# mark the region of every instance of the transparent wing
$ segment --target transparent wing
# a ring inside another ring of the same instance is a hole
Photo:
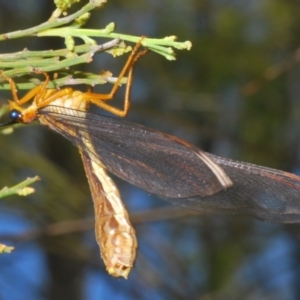
[[[300,222],[300,177],[293,174],[281,171],[246,163],[234,161],[206,153],[209,157],[221,166],[233,182],[233,186],[226,191],[222,191],[212,196],[204,197],[194,197],[183,199],[172,199],[172,203],[178,205],[205,213],[210,214],[235,215],[244,215],[251,216],[264,221],[279,223],[289,223]]]
[[[235,161],[205,153],[193,146],[179,139],[139,125],[126,122],[122,120],[53,106],[49,106],[39,111],[41,115],[46,120],[45,124],[57,131],[85,151],[98,157],[109,171],[132,184],[161,197],[178,205],[210,214],[235,215],[248,215],[268,222],[300,222],[300,177],[295,175],[277,170]],[[233,183],[232,187],[225,189],[204,161],[207,158],[222,168]],[[94,147],[85,147],[90,142]]]
[[[40,121],[63,135],[73,143],[81,148],[83,152],[89,152],[89,155],[99,158],[107,170],[128,182],[156,195],[171,198],[211,195],[231,185],[231,182],[220,167],[212,162],[201,150],[179,139],[142,126],[106,116],[93,114],[57,106],[48,106],[39,110]]]

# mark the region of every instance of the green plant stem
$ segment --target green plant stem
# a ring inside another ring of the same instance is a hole
[[[10,60],[7,62],[0,62],[0,68],[6,67],[9,63],[11,67],[15,67],[10,70],[3,72],[6,76],[11,77],[19,76],[33,72],[35,68],[42,67],[42,70],[46,72],[69,68],[71,66],[92,61],[94,54],[101,51],[114,51],[112,50],[108,50],[118,45],[120,45],[120,39],[114,39],[102,45],[97,46],[85,45],[76,47],[76,52],[86,52],[79,56],[73,55],[69,58],[59,61],[59,57],[41,60],[41,63],[34,64],[40,61],[34,58],[43,55],[47,55],[46,51],[35,52],[33,56],[28,51],[15,53],[23,58],[20,64],[17,59],[13,62],[10,55],[6,57]],[[54,80],[49,83],[48,88],[56,88],[63,85],[85,84],[93,86],[106,83],[106,82],[115,83],[116,78],[111,76],[102,76],[102,75],[70,71],[68,76]],[[24,83],[18,83],[17,85],[18,89],[31,89],[41,82],[33,78]],[[3,84],[0,85],[0,89],[10,89],[10,85],[3,79],[2,80]],[[63,50],[51,51],[57,54],[69,54],[70,50]],[[128,51],[128,48],[123,45],[119,50],[120,53]],[[121,80],[121,84],[125,84],[128,80],[125,78]],[[24,57],[29,54],[29,59],[25,60],[28,63],[24,63]],[[82,76],[82,78],[72,78],[71,75]],[[43,64],[42,61],[51,61],[47,64]],[[55,58],[55,64],[50,60]],[[25,67],[17,68],[17,67],[25,65]]]
[[[0,254],[7,253],[11,253],[14,249],[14,247],[8,246],[0,243]]]
[[[21,51],[13,53],[1,54],[0,55],[0,65],[1,67],[3,62],[8,62],[15,61],[19,59],[37,58],[48,57],[66,57],[70,52],[70,50],[66,49],[53,50],[37,51],[30,51],[26,49],[26,50]],[[74,53],[83,53],[93,51],[99,46],[95,45],[83,44],[84,45],[75,46],[73,52]]]
[[[47,88],[55,88],[67,85],[76,85],[83,84],[94,87],[99,84],[103,84],[108,83],[114,84],[117,80],[118,77],[110,76],[102,76],[101,74],[97,75],[98,74],[80,72],[80,78],[73,77],[72,73],[69,74],[58,79],[54,79],[49,82]],[[17,83],[18,90],[26,90],[31,89],[42,83],[41,81],[35,78],[31,78],[25,83]],[[0,85],[0,90],[9,90],[11,86],[7,83],[5,83]],[[127,83],[127,77],[123,77],[120,83],[122,85]]]
[[[8,39],[12,39],[29,36],[31,35],[35,35],[39,32],[49,29],[67,24],[84,14],[96,8],[102,6],[105,2],[106,4],[106,0],[93,0],[95,1],[91,1],[76,12],[74,14],[61,18],[54,19],[50,21],[45,22],[37,26],[28,29],[15,31],[13,32],[8,33],[0,34],[0,41],[3,41]]]
[[[0,190],[0,198],[6,197],[15,194],[20,194],[24,188],[25,188],[39,180],[39,178],[40,177],[36,176],[32,178],[28,178],[20,183],[12,187],[8,188],[9,187],[4,187],[4,188]]]
[[[41,37],[50,36],[60,36],[64,37],[69,36],[76,37],[80,38],[84,40],[87,36],[90,37],[116,38],[135,43],[139,42],[142,38],[140,37],[123,34],[109,31],[107,28],[99,30],[91,29],[85,29],[69,27],[64,27],[62,28],[58,28],[46,30],[37,34],[37,36]],[[183,42],[175,42],[176,37],[174,36],[157,39],[149,38],[145,37],[142,41],[142,45],[164,56],[169,60],[175,60],[175,55],[174,50],[170,47],[173,47],[180,50],[185,49],[189,50],[191,47],[191,42],[187,41]]]

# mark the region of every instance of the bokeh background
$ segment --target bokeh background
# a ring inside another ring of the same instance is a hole
[[[37,124],[18,128],[12,135],[0,135],[0,187],[11,186],[30,176],[38,175],[43,179],[35,185],[36,193],[25,198],[13,196],[0,201],[0,242],[17,247],[13,254],[0,255],[0,300],[36,299],[71,300],[82,299],[200,299],[226,299],[295,300],[300,298],[300,225],[267,224],[247,217],[204,216],[173,206],[117,179],[116,180],[136,228],[140,246],[137,260],[128,280],[111,278],[106,272],[94,238],[92,201],[80,158],[76,148],[57,134]],[[191,51],[177,51],[177,60],[171,62],[153,52],[139,60],[135,73],[131,110],[127,119],[183,138],[205,150],[226,157],[299,173],[300,161],[300,70],[299,65],[300,1],[296,0],[126,0],[109,0],[104,9],[94,11],[87,27],[102,28],[112,21],[116,23],[118,32],[153,37],[177,35],[181,41],[191,40],[193,44]],[[31,27],[47,20],[54,9],[53,1],[23,0],[0,0],[0,32],[4,33]],[[1,53],[20,51],[26,47],[31,50],[56,49],[63,48],[63,41],[58,38],[32,38],[1,42]],[[83,66],[83,70],[97,72],[109,69],[117,75],[127,57],[114,59],[105,53],[97,56],[92,64]],[[3,105],[11,94],[1,91]],[[122,105],[122,91],[114,102]],[[108,85],[97,90],[102,92],[110,90]]]

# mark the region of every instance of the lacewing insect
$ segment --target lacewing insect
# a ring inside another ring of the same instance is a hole
[[[136,256],[137,242],[134,229],[130,224],[129,217],[116,186],[106,171],[110,172],[128,182],[169,201],[174,204],[211,214],[248,215],[268,222],[300,222],[300,177],[289,173],[215,156],[204,152],[185,141],[140,125],[127,122],[119,119],[87,112],[87,106],[91,102],[120,116],[126,115],[129,107],[129,98],[134,64],[144,52],[136,52],[141,44],[137,44],[118,78],[122,78],[128,72],[124,110],[117,110],[102,101],[111,99],[118,87],[119,79],[109,95],[104,95],[74,91],[69,88],[58,91],[46,88],[49,81],[48,75],[44,73],[46,80],[44,84],[32,90],[19,101],[16,92],[16,87],[13,80],[2,75],[10,83],[14,101],[10,101],[10,110],[11,123],[29,123],[37,119],[43,124],[63,135],[79,149],[89,183],[94,203],[96,224],[96,236],[106,268],[111,275],[127,277],[132,267]],[[21,107],[33,98],[33,103],[26,108]]]

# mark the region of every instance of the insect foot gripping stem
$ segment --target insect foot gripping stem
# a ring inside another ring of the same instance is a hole
[[[107,174],[100,161],[95,160],[95,158],[92,160],[80,151],[86,173],[89,183],[94,203],[95,215],[95,225],[96,239],[100,248],[102,257],[106,266],[108,273],[116,277],[121,277],[127,278],[133,266],[136,257],[136,253],[138,245],[134,230],[130,223],[128,214],[119,194],[118,190],[111,178]]]

